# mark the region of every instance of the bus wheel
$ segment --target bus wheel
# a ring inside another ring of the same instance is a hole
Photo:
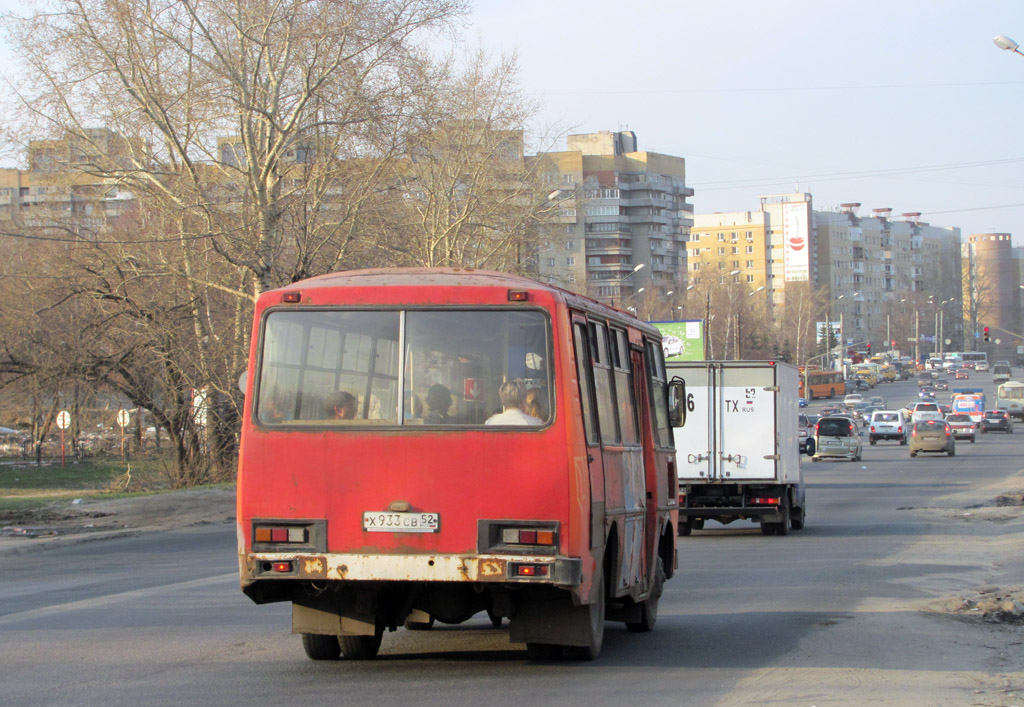
[[[327,635],[303,633],[301,636],[302,644],[307,657],[313,660],[334,660],[338,659],[341,653],[341,649],[338,637],[334,635]]]
[[[378,625],[374,635],[346,635],[338,637],[342,653],[348,660],[369,660],[375,658],[379,650],[382,641],[383,627]]]
[[[663,559],[658,555],[656,562],[654,581],[649,598],[640,603],[640,620],[636,622],[626,622],[627,629],[631,632],[648,632],[654,629],[657,619],[659,601],[663,591],[666,578]]]
[[[601,651],[603,642],[606,606],[606,591],[603,568],[603,564],[599,566],[593,580],[598,586],[596,601],[583,607],[587,614],[587,644],[582,646],[569,646],[567,652],[570,659],[590,661],[597,659]]]

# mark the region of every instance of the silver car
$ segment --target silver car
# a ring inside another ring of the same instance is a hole
[[[845,416],[828,416],[820,419],[815,426],[815,449],[811,460],[815,462],[825,458],[844,458],[853,461],[860,461],[862,454],[862,445],[859,435],[858,425],[852,418]]]

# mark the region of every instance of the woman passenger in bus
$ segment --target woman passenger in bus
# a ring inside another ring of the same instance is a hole
[[[530,414],[523,410],[524,394],[522,384],[515,380],[509,380],[502,384],[499,390],[499,396],[503,409],[501,413],[496,413],[486,420],[485,425],[542,425],[543,421],[539,418]]]
[[[449,422],[449,418],[448,411],[452,403],[452,397],[448,388],[441,384],[434,384],[428,391],[426,399],[426,403],[429,411],[425,418],[425,423],[430,424],[444,424]]]
[[[544,404],[542,400],[541,390],[537,388],[531,388],[526,393],[524,399],[524,409],[527,414],[542,421],[547,420],[547,412]]]
[[[337,391],[328,396],[325,407],[328,419],[338,419],[351,420],[356,418],[357,408],[357,401],[356,397],[345,391]]]

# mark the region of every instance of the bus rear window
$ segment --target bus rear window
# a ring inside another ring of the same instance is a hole
[[[545,313],[534,310],[454,310],[356,311],[313,310],[270,312],[264,325],[256,417],[263,423],[343,427],[351,425],[480,426],[539,426],[550,420],[553,407],[550,374],[550,323]]]

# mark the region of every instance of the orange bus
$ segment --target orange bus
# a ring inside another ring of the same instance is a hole
[[[805,370],[800,377],[799,386],[799,396],[811,400],[818,398],[828,398],[846,394],[846,386],[842,372],[826,370]]]
[[[685,416],[683,382],[666,380],[660,333],[652,326],[582,296],[516,276],[478,271],[395,269],[329,274],[261,294],[257,302],[245,394],[237,491],[238,551],[242,591],[256,603],[292,602],[292,625],[310,659],[374,658],[386,631],[462,622],[483,611],[497,627],[506,619],[512,642],[525,643],[530,657],[594,659],[602,648],[605,619],[623,621],[631,631],[653,629],[663,584],[676,571],[677,479],[672,430]]]

